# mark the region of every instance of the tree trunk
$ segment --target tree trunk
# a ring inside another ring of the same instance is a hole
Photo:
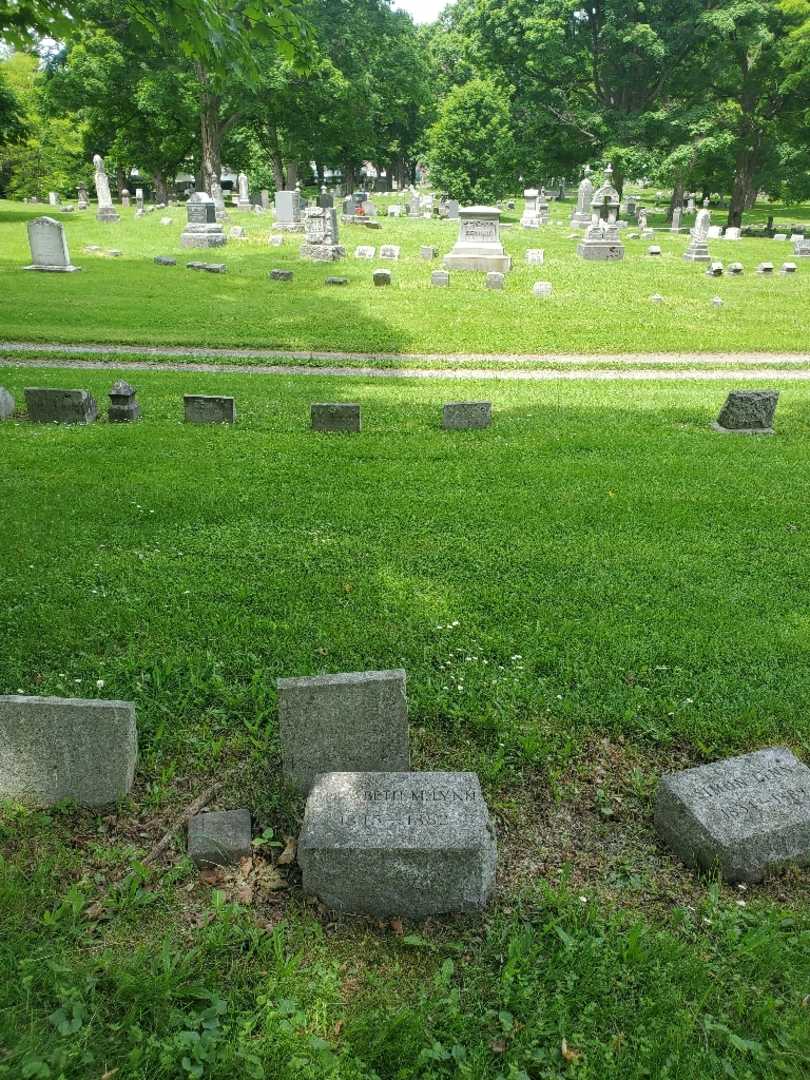
[[[735,174],[727,223],[731,227],[741,227],[743,211],[748,207],[753,194],[755,198],[754,183],[755,153],[754,147],[742,146],[738,151],[736,161]]]
[[[666,222],[671,223],[673,218],[673,213],[676,208],[682,207],[685,193],[685,184],[682,176],[678,176],[674,182],[672,195],[666,217]]]
[[[354,166],[350,164],[346,164],[343,169],[343,182],[347,194],[349,194],[355,189],[355,171]]]
[[[298,165],[297,161],[287,161],[286,166],[286,175],[287,187],[291,190],[295,188],[298,180]]]
[[[221,175],[221,151],[222,129],[220,121],[221,97],[212,90],[208,74],[202,66],[197,63],[196,68],[197,79],[200,85],[200,127],[202,156],[201,171],[205,191],[211,195],[213,182],[219,183]]]
[[[165,178],[161,172],[153,171],[152,176],[154,202],[168,204],[168,186]]]

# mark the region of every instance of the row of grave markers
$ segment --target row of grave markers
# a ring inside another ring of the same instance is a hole
[[[88,424],[97,420],[98,410],[95,398],[87,390],[31,387],[24,389],[29,419],[39,423]],[[773,390],[740,390],[730,392],[713,426],[717,431],[773,434],[773,421],[780,392]],[[361,404],[342,402],[310,404],[311,430],[326,433],[359,433],[362,426]],[[185,421],[194,424],[232,424],[236,422],[235,400],[232,396],[187,394],[183,398]],[[492,404],[488,401],[446,402],[442,407],[442,428],[449,430],[480,429],[489,427],[492,420]],[[108,393],[110,400],[108,420],[118,422],[134,421],[142,416],[135,388],[124,380],[117,380]],[[8,390],[0,385],[0,421],[14,418],[16,401]]]
[[[279,729],[284,780],[307,798],[297,846],[304,890],[337,911],[420,918],[443,913],[481,911],[495,888],[497,845],[494,825],[475,772],[411,771],[405,670],[401,669],[277,679]],[[810,770],[786,748],[772,747],[660,777],[652,819],[661,838],[688,866],[721,873],[727,881],[757,882],[772,870],[789,864],[810,865]],[[133,702],[10,695],[0,697],[0,798],[42,807],[69,800],[83,806],[99,807],[125,799],[132,787],[137,763],[137,714]],[[252,830],[249,808],[196,815],[188,826],[188,854],[198,866],[227,865],[251,853]]]

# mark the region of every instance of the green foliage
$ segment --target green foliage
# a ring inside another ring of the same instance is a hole
[[[463,203],[485,203],[501,197],[514,188],[516,179],[513,161],[514,136],[511,128],[508,101],[504,93],[491,81],[475,79],[450,91],[440,106],[438,118],[427,133],[427,157],[433,185]]]

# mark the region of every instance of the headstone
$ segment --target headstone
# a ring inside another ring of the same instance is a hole
[[[136,399],[136,389],[124,380],[117,380],[112,386],[108,392],[110,403],[108,411],[108,420],[115,422],[126,422],[138,419],[141,414],[139,404]]]
[[[717,419],[711,426],[717,431],[740,433],[773,434],[773,420],[780,392],[773,390],[741,390],[730,392]]]
[[[188,821],[188,855],[197,867],[224,866],[237,864],[252,853],[252,832],[250,811],[246,808],[226,811],[214,811],[197,814]]]
[[[734,262],[729,264],[728,269],[728,273],[732,275],[741,275],[744,271],[744,267],[742,263],[738,262]]]
[[[399,218],[402,216],[402,209],[403,209],[401,204],[391,204],[388,208],[388,217]]]
[[[687,205],[687,212],[691,214],[695,212],[696,206],[695,200],[694,196],[689,195]]]
[[[165,216],[160,219],[160,226],[169,226],[173,224],[173,217]],[[184,245],[187,246],[200,246],[198,245]]]
[[[373,271],[372,276],[373,284],[376,286],[389,286],[392,281],[392,275],[390,270],[380,268]]]
[[[224,246],[226,242],[223,226],[216,219],[216,205],[212,197],[205,192],[194,192],[186,203],[187,223],[179,241],[184,248],[204,248]]]
[[[268,241],[271,246],[283,246],[283,235],[271,234]]]
[[[380,250],[380,258],[385,260],[398,261],[400,253],[400,247],[397,245],[381,245]]]
[[[64,225],[51,217],[41,217],[28,222],[27,227],[28,238],[32,263],[23,269],[34,271],[77,272],[80,268],[71,264]]]
[[[627,196],[625,203],[625,209],[628,217],[635,219],[639,213],[638,196],[633,194]],[[641,225],[641,221],[639,216],[639,225]],[[646,220],[646,211],[644,211],[645,218]]]
[[[794,243],[802,241],[805,238],[804,233],[792,233],[789,238],[789,242]]]
[[[774,268],[773,263],[769,262],[763,262],[759,264],[757,269],[757,273],[763,275],[769,275],[773,274]]]
[[[648,255],[653,256],[661,256],[662,250],[659,245],[651,245],[648,249]]]
[[[532,289],[533,295],[541,299],[547,299],[552,295],[553,291],[552,283],[544,281],[538,281],[533,284]]]
[[[249,196],[248,179],[244,172],[240,172],[237,177],[238,189],[238,194],[237,205],[239,209],[244,211],[249,210],[251,205]]]
[[[99,154],[93,156],[94,175],[98,206],[96,216],[97,220],[107,222],[116,222],[121,219],[113,207],[108,178],[105,171],[103,158]]]
[[[722,226],[711,225],[708,230],[707,237],[709,239],[719,239],[722,235]]]
[[[356,258],[369,260],[374,258],[376,254],[376,247],[367,245],[360,245],[355,248],[354,254]]]
[[[346,255],[346,248],[338,243],[337,210],[326,210],[321,206],[308,206],[303,215],[303,231],[305,231],[305,242],[301,243],[300,258],[311,259],[317,262],[333,262]]]
[[[486,273],[485,282],[486,288],[490,289],[501,290],[504,288],[505,280],[505,274],[495,271],[491,271]]]
[[[122,189],[121,194],[121,203],[122,207],[126,208],[130,208],[130,192],[126,189]]]
[[[591,225],[591,203],[593,198],[594,188],[590,176],[590,168],[585,166],[583,179],[579,185],[576,206],[570,222],[571,228]]]
[[[724,269],[723,263],[719,261],[712,261],[706,272],[706,276],[718,277],[723,275]]]
[[[785,748],[769,748],[664,776],[658,785],[654,817],[656,828],[669,847],[689,866],[707,870],[719,869],[724,879],[731,882],[759,882],[770,870],[790,864],[807,865],[810,861],[810,770]]]
[[[122,701],[10,695],[0,697],[0,797],[38,806],[49,806],[67,799],[85,807],[115,803],[127,796],[133,782],[137,753],[137,731],[134,703]]]
[[[420,258],[427,260],[432,260],[438,256],[438,248],[434,246],[423,246],[420,247]]]
[[[41,423],[57,422],[67,424],[86,424],[94,422],[97,416],[97,407],[95,399],[87,391],[78,389],[69,390],[52,388],[39,388],[29,387],[24,389],[29,418],[32,422]]]
[[[727,227],[723,236],[725,240],[739,240],[741,237],[741,229],[738,227]]]
[[[269,191],[266,189],[262,189],[260,192],[260,204],[264,210],[269,210]]]
[[[445,205],[447,219],[452,220],[458,219],[460,215],[460,205],[458,201],[453,199],[448,199]]]
[[[773,237],[774,241],[785,241],[788,239],[786,233],[775,233]]]
[[[796,263],[792,262],[785,262],[782,266],[780,273],[783,275],[796,273],[798,269]]]
[[[540,223],[538,211],[538,206],[539,192],[536,188],[524,189],[524,208],[520,222],[521,226],[525,228],[539,228]]]
[[[49,205],[53,207],[58,207],[59,201],[58,193],[52,190],[49,194]]]
[[[714,296],[710,302],[716,308],[720,308],[724,306],[724,302],[722,298],[718,296]]]
[[[284,231],[295,232],[302,232],[304,227],[302,220],[302,210],[300,193],[296,190],[282,190],[275,193],[275,210],[276,214],[274,228]]]
[[[330,209],[334,208],[334,200],[333,196],[329,194],[326,187],[322,185],[317,201],[318,206],[323,209]]]
[[[176,266],[177,262],[175,258],[171,257],[163,256],[155,256],[153,262],[158,265],[169,266]]]
[[[190,261],[186,263],[186,268],[198,271],[213,273],[225,273],[227,269],[226,264],[222,263],[211,263],[199,261]]]
[[[375,204],[366,198],[361,205],[363,216],[373,218],[377,216],[377,209]]]
[[[277,680],[279,720],[284,776],[299,790],[308,792],[319,773],[342,770],[370,772],[410,769],[405,671],[396,669]],[[313,429],[330,431],[359,431],[359,406],[346,406],[355,413],[334,412],[340,405],[312,405]],[[316,420],[325,421],[327,426],[315,428]]]
[[[794,254],[794,257],[803,258],[810,258],[810,239],[800,240],[795,241],[793,250]]]
[[[294,275],[292,270],[278,269],[274,269],[270,271],[269,276],[271,280],[288,281],[292,281]]]
[[[499,238],[500,218],[500,210],[496,207],[473,206],[462,208],[459,212],[459,235],[455,245],[449,254],[444,257],[444,267],[449,270],[455,269],[505,273],[511,269],[511,257],[506,255]]]
[[[526,262],[530,265],[544,265],[544,249],[539,249],[529,248],[526,253]]]
[[[368,771],[326,773],[318,777],[308,799],[298,846],[298,861],[302,871],[304,892],[318,896],[326,906],[335,910],[369,914],[382,918],[399,915],[416,919],[451,912],[476,912],[485,908],[494,887],[497,852],[494,828],[475,773]]]
[[[77,204],[79,210],[86,210],[89,205],[89,199],[86,186],[82,184],[77,187],[78,197]]]
[[[191,395],[187,394],[183,396],[184,406],[184,417],[186,422],[194,424],[201,424],[234,423],[236,419],[235,401],[233,397],[210,395]]]
[[[4,387],[0,386],[0,421],[8,419],[12,417],[14,413],[16,404],[13,395]]]
[[[703,208],[697,215],[694,227],[691,232],[690,243],[683,257],[686,261],[701,262],[711,262],[707,243],[710,226],[710,210]]]
[[[345,403],[312,403],[310,410],[312,431],[331,433],[355,433],[361,431],[361,408],[359,404]]]
[[[231,226],[228,232],[228,239],[243,239],[247,236],[244,227],[240,226]]]
[[[344,286],[348,284],[348,278],[339,276],[330,276],[325,279],[325,284],[328,286]]]
[[[138,211],[143,212],[144,206],[144,192],[142,187],[138,187],[135,189],[136,209]]]
[[[447,429],[458,430],[476,428],[485,428],[489,426],[491,421],[491,402],[453,402],[444,405],[442,415],[442,428]]]
[[[435,287],[449,287],[450,279],[449,271],[437,270],[431,273],[431,285]]]
[[[227,218],[227,213],[225,207],[225,202],[222,187],[219,181],[211,181],[211,196],[215,205],[215,219],[219,222],[224,222]]]
[[[680,207],[675,207],[672,214],[671,231],[677,234],[680,230],[680,224],[682,211]]]
[[[577,246],[577,256],[590,261],[616,261],[624,258],[624,247],[618,234],[617,218],[620,202],[617,190],[612,184],[612,168],[609,164],[605,171],[605,182],[595,191],[591,200],[591,221],[584,238]]]
[[[649,299],[653,303],[657,305],[663,303],[665,299],[661,294],[655,294],[651,295]]]

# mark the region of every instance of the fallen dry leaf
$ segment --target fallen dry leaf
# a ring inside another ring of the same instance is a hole
[[[85,911],[87,917],[92,920],[98,920],[104,914],[104,906],[102,902],[96,901],[88,906]]]
[[[100,1080],[109,1080],[119,1072],[119,1068],[117,1067],[103,1073]]]
[[[398,936],[403,936],[404,932],[404,929],[402,921],[400,918],[394,918],[390,920],[390,927],[394,933]]]
[[[498,1039],[491,1042],[491,1049],[494,1053],[501,1054],[506,1052],[507,1046],[506,1041],[502,1039]]]
[[[285,837],[285,848],[279,856],[277,860],[277,864],[282,866],[291,864],[295,861],[296,857],[297,839],[292,836]]]
[[[222,883],[225,877],[224,870],[220,867],[211,867],[203,870],[200,874],[200,879],[204,884],[215,885]]]
[[[340,1036],[344,1023],[344,1019],[339,1019],[335,1024],[333,1029],[333,1033],[336,1037]]]
[[[564,1037],[561,1043],[561,1053],[564,1060],[568,1063],[575,1063],[580,1060],[582,1053],[573,1048],[569,1048],[567,1041]]]
[[[252,884],[247,883],[239,887],[235,892],[234,897],[237,902],[242,904],[249,905],[253,902],[254,889]]]

